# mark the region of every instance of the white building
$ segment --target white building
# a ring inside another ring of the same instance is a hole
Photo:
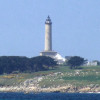
[[[86,64],[86,66],[97,66],[98,65],[98,61],[88,61]]]

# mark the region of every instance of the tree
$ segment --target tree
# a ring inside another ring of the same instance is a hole
[[[38,56],[30,59],[32,60],[31,63],[32,61],[34,65],[34,69],[35,71],[44,70],[48,70],[51,66],[52,68],[57,65],[57,63],[53,58],[45,56]]]
[[[8,74],[13,72],[17,72],[15,71],[20,72],[32,72],[44,70],[48,70],[51,66],[52,68],[57,65],[57,62],[53,59],[49,57],[43,56],[41,56],[30,58],[18,56],[1,56],[0,59],[0,74],[7,73]]]
[[[71,69],[75,69],[82,65],[87,61],[83,59],[85,58],[83,58],[78,56],[74,56],[72,57],[67,61],[69,62],[67,62]]]
[[[0,59],[0,74],[7,73],[8,73],[8,74],[13,72],[14,71],[25,72],[23,71],[32,70],[28,67],[32,67],[30,65],[29,59],[30,61],[30,59],[26,57],[14,56],[1,56]]]

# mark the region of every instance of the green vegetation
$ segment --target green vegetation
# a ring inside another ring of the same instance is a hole
[[[75,69],[80,68],[78,67],[82,65],[87,61],[85,60],[84,59],[84,58],[78,56],[74,56],[70,58],[67,63],[69,65],[71,69]]]
[[[43,78],[39,83],[40,86],[43,87],[52,87],[69,85],[69,84],[75,86],[80,86],[95,85],[99,85],[100,87],[100,66],[83,66],[83,69],[71,69],[67,66],[57,66],[57,68],[46,71],[42,71],[27,73],[10,74],[2,75],[0,77],[0,83],[1,87],[3,85],[10,85],[10,86],[14,85],[18,85],[28,79],[32,79],[36,77],[41,77]]]
[[[38,71],[49,70],[50,68],[54,68],[55,65],[56,67],[57,63],[57,62],[53,60],[55,59],[53,59],[49,57],[43,56],[39,56],[31,58],[24,57],[14,56],[1,56],[0,59],[0,74],[4,74],[4,73],[8,74],[12,73],[25,72],[34,72]]]
[[[47,78],[48,80],[45,80],[45,79],[40,82],[40,85],[43,86],[44,84],[48,87],[49,86],[53,86],[51,85],[57,86],[59,84],[61,86],[63,86],[67,84],[67,85],[70,84],[74,86],[84,86],[91,85],[95,84],[93,85],[99,85],[100,87],[100,66],[92,66],[90,67],[84,66],[83,69],[78,70],[74,69],[76,70],[72,69],[68,69],[68,67],[63,67],[61,68],[60,66],[59,71],[58,71],[55,73],[60,72],[62,73],[58,73],[56,76],[55,74],[53,78],[53,76],[48,76],[48,78]]]

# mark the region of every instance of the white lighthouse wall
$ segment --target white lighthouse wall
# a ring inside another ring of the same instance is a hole
[[[52,24],[48,23],[49,24],[45,24],[45,51],[52,51]]]

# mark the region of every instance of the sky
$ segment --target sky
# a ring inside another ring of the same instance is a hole
[[[64,57],[67,56],[80,56],[86,59],[91,60],[99,60],[100,62],[100,0],[0,0],[0,56],[25,56],[30,57],[39,56],[39,53],[44,50],[44,46],[45,26],[45,21],[48,15],[49,15],[52,21],[52,34],[53,50],[56,51]]]

